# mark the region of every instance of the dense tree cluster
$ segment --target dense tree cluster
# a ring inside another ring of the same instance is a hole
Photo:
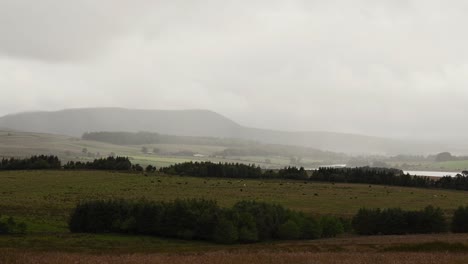
[[[92,132],[88,133],[84,133],[82,136],[82,139],[89,140],[104,142],[113,144],[124,145],[133,145],[152,144],[160,142],[160,135],[156,133],[144,132],[133,133],[131,132]]]
[[[248,165],[236,163],[189,162],[185,162],[162,168],[159,171],[172,175],[184,175],[198,177],[242,178],[286,179],[346,183],[359,183],[400,186],[413,187],[454,189],[463,190],[468,190],[468,170],[454,177],[447,176],[437,179],[421,176],[413,176],[408,174],[404,174],[402,170],[397,169],[368,167],[344,168],[335,168],[323,167],[309,173],[302,167],[287,167],[277,170],[263,170],[254,165]]]
[[[310,179],[314,181],[339,182],[352,183],[380,184],[401,186],[418,187],[429,187],[433,185],[433,181],[428,177],[412,176],[408,174],[404,174],[403,171],[397,169],[366,167],[358,167],[354,168],[320,168],[312,174]]]
[[[449,176],[445,176],[438,179],[438,180],[434,182],[434,186],[440,188],[450,189],[463,190],[468,190],[468,171],[463,171],[462,174],[459,174],[454,177]]]
[[[55,156],[40,155],[38,156],[33,156],[29,158],[16,158],[2,159],[0,165],[0,170],[25,170],[48,169],[61,169],[61,161]]]
[[[259,167],[254,165],[249,165],[238,163],[224,163],[202,162],[186,162],[184,163],[180,163],[166,167],[160,168],[161,172],[172,175],[184,175],[196,177],[208,177],[231,178],[252,178],[260,179],[258,178],[273,179],[275,178],[288,179],[307,180],[309,177],[306,171],[303,167],[299,168],[295,167],[288,167],[278,170],[263,170]]]
[[[208,177],[231,178],[262,178],[263,174],[262,169],[258,166],[242,164],[238,163],[224,163],[202,162],[186,162],[169,166],[169,167],[160,168],[160,171],[164,173],[174,175],[184,175],[196,177]]]
[[[439,233],[448,231],[448,226],[444,214],[441,209],[428,206],[424,210],[418,211],[405,211],[399,208],[382,209],[360,209],[354,217],[352,221],[353,227],[356,232],[361,235],[383,235],[400,234],[423,233]]]
[[[105,158],[96,159],[91,162],[79,162],[70,161],[63,166],[64,169],[71,170],[112,170],[129,171],[135,168],[136,165],[132,165],[128,157],[109,157]],[[143,170],[140,165],[141,171]]]
[[[108,232],[140,234],[186,239],[206,240],[221,243],[244,243],[278,239],[312,239],[322,237],[321,220],[316,220],[301,213],[286,209],[279,205],[248,201],[237,202],[232,208],[220,208],[215,201],[191,199],[193,200],[176,200],[172,202],[153,202],[144,200],[136,201],[114,200],[102,201],[102,200],[79,203],[70,217],[69,227],[72,232],[104,233]],[[329,237],[337,235],[344,230],[340,220],[330,217],[322,222],[327,224],[325,235]],[[330,226],[329,222],[335,223]]]
[[[279,178],[288,179],[306,180],[310,178],[309,177],[306,171],[303,167],[298,168],[296,167],[285,167],[285,168],[278,170],[277,174]]]
[[[454,213],[452,220],[451,228],[452,232],[457,233],[468,233],[468,206],[460,206]]]

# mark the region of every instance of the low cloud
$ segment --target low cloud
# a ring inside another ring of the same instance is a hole
[[[0,98],[0,114],[29,110],[52,110],[70,107],[115,106],[134,108],[176,109],[201,108],[217,111],[245,125],[286,130],[328,130],[394,137],[443,138],[464,138],[464,113],[462,106],[468,98],[468,51],[468,37],[464,33],[468,4],[462,1],[286,1],[41,1],[10,1],[0,2],[0,88],[5,96]]]

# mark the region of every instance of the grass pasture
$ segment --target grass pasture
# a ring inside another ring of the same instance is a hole
[[[288,157],[278,157],[274,158],[270,157],[270,162],[266,164],[267,157],[213,157],[214,154],[227,148],[225,146],[207,145],[165,144],[125,145],[126,146],[105,143],[96,141],[91,141],[73,137],[61,135],[38,133],[0,130],[0,158],[5,157],[29,157],[33,155],[47,154],[48,155],[57,155],[64,163],[71,160],[76,161],[86,161],[94,159],[95,156],[88,157],[88,154],[82,153],[82,149],[86,148],[88,152],[95,155],[99,153],[98,157],[106,157],[112,153],[119,156],[128,156],[134,164],[161,166],[168,166],[177,163],[189,161],[200,161],[252,163],[265,167],[283,167],[289,165],[290,161]],[[144,145],[151,152],[155,147],[161,152],[156,154],[152,153],[144,154],[141,150]],[[183,155],[175,155],[179,152],[191,152],[203,155],[204,156],[198,157]]]
[[[289,241],[267,242],[248,245],[219,245],[198,241],[184,241],[155,237],[114,234],[73,234],[68,231],[67,220],[71,210],[78,201],[90,199],[122,198],[129,199],[172,200],[178,198],[197,198],[216,199],[221,206],[230,206],[239,200],[250,199],[279,203],[291,209],[300,210],[312,215],[329,214],[351,217],[360,207],[401,207],[405,209],[420,209],[428,205],[438,206],[450,214],[457,206],[468,202],[468,192],[357,184],[306,183],[301,181],[273,180],[242,180],[154,175],[97,171],[2,171],[0,175],[0,212],[26,222],[28,226],[28,233],[24,235],[12,235],[0,236],[0,263],[260,263],[430,263],[466,263],[468,256],[468,234],[458,235],[454,234],[371,237],[346,237],[307,241]],[[441,247],[443,251],[432,252],[434,247]]]
[[[360,207],[401,207],[405,209],[421,209],[428,205],[437,206],[450,213],[460,205],[466,204],[468,200],[468,192],[459,191],[358,184],[338,184],[280,180],[244,180],[153,175],[147,176],[134,173],[120,173],[97,171],[0,171],[0,212],[27,221],[33,231],[44,232],[66,230],[66,221],[71,210],[79,201],[91,199],[112,198],[162,200],[173,200],[179,198],[201,198],[217,200],[221,206],[230,206],[240,200],[254,200],[278,203],[292,209],[299,210],[312,215],[329,214],[344,216],[352,216]]]

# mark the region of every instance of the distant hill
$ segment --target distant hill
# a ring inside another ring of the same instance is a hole
[[[81,109],[69,109],[51,112],[28,112],[8,115],[0,118],[0,127],[24,131],[69,135],[79,137],[85,132],[102,131],[119,131],[134,132],[145,131],[171,135],[205,137],[236,138],[254,140],[265,143],[304,146],[331,151],[350,153],[371,154],[418,154],[434,152],[440,152],[444,146],[433,144],[421,144],[390,139],[360,135],[328,132],[289,132],[252,128],[243,126],[215,112],[204,110],[141,110],[117,108],[85,108]]]
[[[0,127],[33,132],[38,132],[60,134],[80,137],[84,132],[99,131],[121,131],[136,132],[141,131],[158,132],[164,134],[177,135],[200,136],[230,137],[237,134],[241,128],[238,124],[214,112],[202,110],[184,110],[180,111],[162,110],[134,110],[119,108],[86,108],[84,109],[70,109],[52,112],[27,112],[9,115],[0,118]]]

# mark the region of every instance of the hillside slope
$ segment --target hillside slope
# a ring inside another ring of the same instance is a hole
[[[245,127],[215,112],[204,110],[140,110],[117,108],[87,108],[85,109],[70,109],[52,112],[30,112],[8,115],[0,118],[0,127],[26,131],[67,135],[79,137],[85,132],[96,131],[126,131],[131,132],[146,131],[164,134],[188,136],[205,136],[225,138],[237,138],[253,140],[265,143],[305,146],[329,151],[364,154],[421,154],[446,150],[446,146],[432,143],[428,144],[418,143],[382,138],[351,134],[324,132],[292,132],[278,131]]]

